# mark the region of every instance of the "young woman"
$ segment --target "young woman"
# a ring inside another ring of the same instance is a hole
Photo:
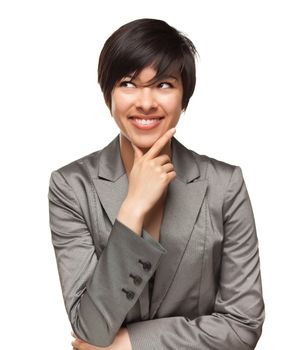
[[[50,225],[65,305],[75,338],[72,344],[75,349],[145,350],[156,349],[244,350],[254,349],[261,333],[264,316],[264,308],[261,286],[258,245],[252,209],[241,168],[189,150],[174,137],[175,128],[193,93],[196,81],[195,66],[196,49],[190,40],[164,21],[151,19],[140,19],[126,24],[113,33],[104,45],[99,59],[98,76],[106,103],[119,129],[120,133],[104,148],[62,167],[51,174],[49,193]]]

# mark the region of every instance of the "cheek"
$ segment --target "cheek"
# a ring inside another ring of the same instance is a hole
[[[172,114],[176,114],[181,112],[182,108],[182,97],[178,95],[166,95],[161,101],[162,105],[166,111],[167,112]]]
[[[120,114],[125,113],[129,109],[132,104],[132,97],[127,95],[118,94],[114,94],[112,97],[111,102],[111,112],[113,116],[120,116]]]

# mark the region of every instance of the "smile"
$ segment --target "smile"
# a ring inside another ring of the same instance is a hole
[[[133,125],[140,129],[148,130],[157,126],[158,126],[163,118],[150,118],[146,119],[140,118],[131,117],[129,119]]]

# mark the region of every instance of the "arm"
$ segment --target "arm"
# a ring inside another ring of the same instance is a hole
[[[91,344],[105,347],[112,343],[122,324],[129,310],[133,307],[148,281],[156,269],[160,258],[165,251],[159,243],[151,240],[145,240],[116,219],[109,237],[108,243],[100,256],[96,255],[93,239],[84,219],[82,212],[73,189],[59,171],[54,171],[51,176],[49,191],[49,202],[50,224],[52,238],[66,310],[74,332],[79,338]],[[140,283],[135,283],[135,279],[129,275],[140,277]],[[148,268],[138,261],[149,262]]]
[[[71,334],[75,339],[70,343],[73,347],[73,349],[80,350],[132,350],[132,349],[128,333],[126,328],[120,328],[120,329],[111,345],[107,347],[100,347],[93,345],[90,344],[76,337],[76,336],[72,331]]]
[[[219,286],[212,315],[204,315],[192,320],[184,317],[173,317],[150,320],[126,325],[129,335],[133,350],[163,349],[167,350],[180,349],[190,349],[211,350],[215,349],[226,350],[253,350],[260,336],[264,317],[264,309],[261,286],[258,247],[254,218],[247,190],[239,167],[235,167],[225,195],[223,207],[224,229],[224,239]]]

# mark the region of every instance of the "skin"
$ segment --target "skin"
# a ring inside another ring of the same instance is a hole
[[[183,89],[181,79],[178,73],[157,82],[150,86],[145,86],[156,75],[156,71],[151,66],[143,69],[134,81],[129,77],[124,78],[116,84],[112,92],[111,99],[111,113],[120,130],[120,149],[122,158],[128,175],[130,172],[134,162],[134,152],[132,144],[138,147],[145,154],[159,138],[168,130],[176,126],[179,120],[182,110],[182,105]],[[164,117],[159,126],[153,129],[145,131],[140,130],[133,126],[128,119],[129,116],[153,116]],[[159,153],[171,156],[170,141]]]
[[[128,177],[128,193],[119,211],[117,219],[133,230],[136,234],[141,235],[144,219],[165,196],[169,183],[175,179],[176,175],[171,159],[171,139],[175,132],[175,127],[179,120],[182,110],[182,101],[183,91],[181,78],[175,74],[149,86],[145,85],[155,76],[156,72],[152,67],[145,67],[134,81],[130,77],[126,77],[116,84],[112,92],[111,101],[111,113],[120,130],[120,152]],[[76,337],[74,333],[71,334],[76,339],[71,343],[75,349],[82,350],[132,350],[131,344],[127,329],[122,327],[109,347],[98,347],[87,343]],[[131,116],[156,116],[164,117],[159,126],[150,130],[138,130],[127,118]]]
[[[76,336],[72,331],[71,334],[75,339],[71,343],[74,348],[78,350],[132,350],[132,347],[129,338],[128,333],[126,328],[121,328],[117,334],[113,342],[110,346],[106,347],[100,347],[93,345],[90,344],[76,337]]]

